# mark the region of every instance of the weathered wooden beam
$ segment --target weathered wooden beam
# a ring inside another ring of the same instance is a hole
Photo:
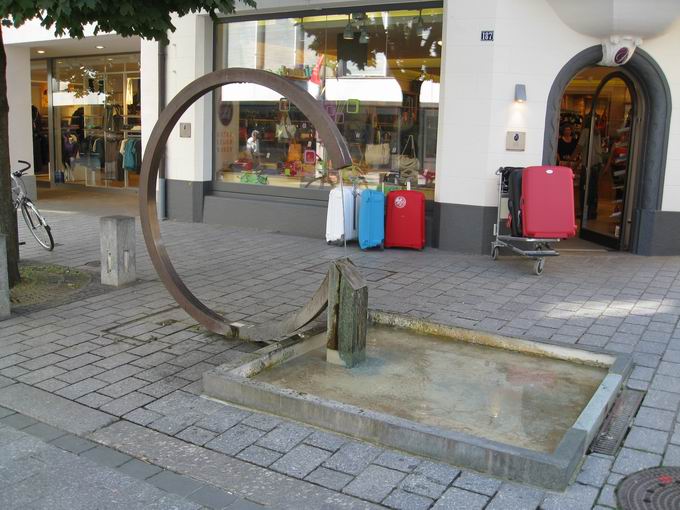
[[[365,360],[366,354],[366,334],[368,319],[368,285],[361,274],[348,258],[332,262],[329,272],[329,278],[327,348],[327,361],[336,364],[350,368],[355,366]]]

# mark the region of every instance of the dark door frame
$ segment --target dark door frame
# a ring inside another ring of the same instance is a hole
[[[602,91],[611,80],[616,79],[622,80],[630,92],[632,105],[632,113],[629,143],[629,153],[627,165],[629,170],[632,163],[632,154],[638,136],[643,135],[637,121],[637,117],[642,111],[644,115],[644,109],[641,104],[642,99],[639,90],[639,85],[624,71],[615,68],[611,72],[603,77],[600,81],[593,96],[593,103],[590,122],[592,127],[594,120],[595,106]],[[626,211],[634,205],[627,203],[627,198],[629,186],[634,187],[633,191],[637,197],[638,182],[631,182],[631,172],[628,170],[625,183],[623,207],[621,221],[622,230],[619,239],[583,227],[583,212],[581,217],[580,238],[600,244],[619,251],[623,244],[625,233],[625,223],[627,216]],[[589,183],[586,183],[585,196],[587,200]],[[593,142],[591,137],[588,146]],[[630,238],[627,243],[630,247]]]
[[[642,153],[640,157],[640,169],[634,206],[633,225],[631,231],[630,252],[648,255],[654,251],[654,223],[661,208],[669,137],[672,106],[670,88],[663,72],[654,59],[644,50],[637,48],[631,60],[622,67],[637,81],[645,106],[642,122]],[[562,97],[569,83],[577,73],[585,68],[599,64],[602,58],[602,47],[598,45],[587,48],[576,55],[561,69],[552,85],[548,98],[546,115],[543,154],[543,164],[552,165],[556,164],[556,153],[559,128],[559,116]]]

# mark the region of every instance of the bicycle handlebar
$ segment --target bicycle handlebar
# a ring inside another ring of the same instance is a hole
[[[18,172],[22,174],[23,174],[31,168],[31,164],[29,162],[22,160],[18,160],[18,163],[25,165],[25,167],[17,171]]]

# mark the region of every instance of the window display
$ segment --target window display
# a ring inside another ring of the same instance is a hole
[[[410,185],[423,191],[429,200],[433,198],[436,169],[436,143],[441,55],[442,8],[429,8],[420,10],[377,11],[223,23],[216,26],[216,68],[244,67],[268,70],[292,81],[318,99],[346,139],[355,165],[351,173],[372,188]],[[326,160],[323,145],[314,127],[294,105],[269,89],[251,84],[230,84],[215,92],[215,178],[218,189],[220,183],[240,183],[303,188],[327,188],[336,185],[337,174],[329,171],[333,163]]]
[[[54,64],[53,85],[53,101],[55,125],[55,181],[103,187],[138,187],[141,164],[141,114],[139,54],[97,56],[58,59]]]

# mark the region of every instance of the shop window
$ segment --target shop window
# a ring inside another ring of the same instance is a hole
[[[56,59],[53,65],[52,101],[55,131],[53,140],[55,146],[54,181],[100,187],[138,187],[141,162],[141,107],[139,54],[126,54]]]
[[[46,60],[35,60],[31,62],[31,104],[32,126],[33,152],[34,170],[37,179],[43,181],[49,181],[49,139],[48,118],[49,114],[48,93],[48,69]]]
[[[263,69],[285,77],[317,98],[347,140],[355,167],[353,171],[372,187],[411,185],[433,198],[436,163],[436,147],[441,59],[442,8],[378,11],[222,23],[216,26],[216,68],[241,67]],[[215,179],[217,183],[240,183],[313,189],[326,189],[337,184],[337,175],[327,169],[323,144],[318,138],[314,127],[296,107],[274,92],[259,86],[240,84],[223,87],[215,93]]]

